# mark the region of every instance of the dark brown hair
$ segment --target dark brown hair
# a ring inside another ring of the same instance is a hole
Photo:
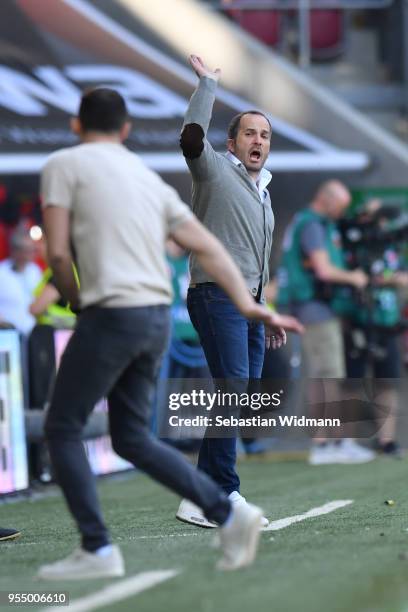
[[[234,116],[229,124],[227,134],[229,139],[235,140],[237,136],[239,129],[240,122],[243,116],[248,114],[257,115],[263,116],[267,121],[269,125],[270,131],[270,135],[272,135],[272,127],[270,122],[267,116],[263,112],[256,110],[249,110],[240,113]]]

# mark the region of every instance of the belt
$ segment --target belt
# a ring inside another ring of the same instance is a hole
[[[260,283],[258,287],[259,288],[251,288],[250,292],[259,303],[262,291],[262,284]],[[216,286],[217,284],[213,282],[204,282],[202,283],[193,283],[189,285],[189,288],[194,289],[201,286]]]
[[[214,286],[217,284],[213,282],[204,282],[202,283],[194,283],[189,285],[189,288],[196,288],[200,286]]]

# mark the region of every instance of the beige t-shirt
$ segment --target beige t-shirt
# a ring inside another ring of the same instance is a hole
[[[140,158],[120,144],[105,142],[83,144],[56,152],[50,156],[41,174],[41,191],[43,207],[54,205],[69,209],[71,213],[71,236],[80,278],[80,296],[81,306],[97,305],[107,307],[129,307],[171,303],[172,293],[165,253],[165,241],[169,233],[180,223],[192,218],[192,212],[180,199],[176,191],[145,165]]]

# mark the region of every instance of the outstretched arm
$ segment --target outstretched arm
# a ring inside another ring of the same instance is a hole
[[[180,140],[180,144],[184,156],[188,159],[195,159],[199,157],[203,151],[205,137],[208,130],[215,98],[216,85],[220,75],[220,68],[213,71],[208,68],[200,57],[192,55],[189,58],[190,64],[200,80],[199,84],[192,97],[186,114]]]

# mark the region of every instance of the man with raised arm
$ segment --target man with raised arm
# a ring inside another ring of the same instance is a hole
[[[272,129],[269,120],[260,110],[249,110],[233,117],[228,129],[226,154],[216,153],[207,138],[220,69],[210,70],[198,56],[190,55],[190,63],[199,78],[199,84],[192,97],[185,117],[180,144],[193,180],[192,209],[200,221],[218,238],[235,262],[244,277],[248,295],[257,303],[263,302],[263,291],[269,276],[269,265],[274,218],[267,186],[272,176],[264,167],[270,150]],[[191,282],[188,293],[187,304],[191,320],[198,333],[212,377],[224,380],[229,390],[246,392],[249,379],[261,378],[265,347],[279,348],[280,343],[272,329],[262,323],[251,321],[239,311],[223,289],[215,283],[193,252],[190,259]],[[198,459],[198,468],[210,475],[222,488],[234,505],[241,506],[247,504],[240,492],[240,482],[236,469],[236,438],[213,438],[209,435],[204,437]],[[214,527],[212,523],[204,518],[201,509],[183,499],[176,515],[179,520],[205,527]],[[294,318],[274,314],[274,322],[295,331],[302,329]],[[268,526],[268,520],[263,516],[261,525]]]

